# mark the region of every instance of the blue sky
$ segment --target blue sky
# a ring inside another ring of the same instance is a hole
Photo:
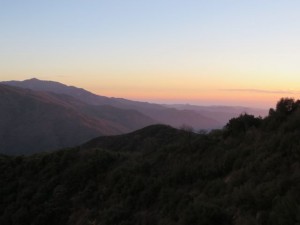
[[[103,95],[116,96],[152,101],[187,102],[202,104],[239,104],[254,105],[257,99],[262,99],[260,105],[272,105],[279,96],[268,94],[272,92],[298,93],[300,80],[300,67],[298,62],[300,57],[300,1],[221,1],[163,1],[88,1],[55,1],[32,0],[26,1],[0,0],[0,26],[1,30],[0,43],[0,80],[25,79],[34,76],[41,79],[55,80],[83,87]],[[227,92],[224,90],[240,90],[244,99],[234,99],[231,91]],[[245,93],[249,90],[266,90],[257,94],[251,101],[254,92]]]

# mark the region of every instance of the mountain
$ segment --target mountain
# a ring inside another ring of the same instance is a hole
[[[132,110],[119,109],[111,106],[92,106],[87,104],[67,95],[57,94],[46,92],[35,91],[28,89],[19,88],[0,84],[0,152],[8,154],[27,154],[41,151],[52,150],[58,148],[69,147],[77,145],[94,137],[101,135],[108,135],[124,133],[138,129],[156,122],[148,117],[136,111]]]
[[[21,81],[11,81],[1,82],[4,84],[18,87],[27,88],[34,90],[51,92],[61,94],[65,94],[71,96],[80,100],[88,104],[95,105],[109,105],[117,108],[126,109],[136,110],[145,115],[160,123],[167,124],[176,127],[180,127],[186,125],[195,128],[196,130],[201,129],[211,129],[220,128],[226,123],[222,124],[208,115],[205,116],[193,110],[180,110],[173,108],[166,107],[161,105],[144,102],[133,101],[125,99],[119,98],[111,98],[103,96],[96,95],[83,89],[71,86],[68,86],[57,82],[49,81],[44,81],[34,78],[29,80]]]
[[[224,125],[232,118],[239,116],[241,114],[245,113],[250,114],[255,116],[259,116],[263,117],[267,116],[268,110],[266,109],[255,108],[236,106],[203,106],[187,104],[172,104],[170,105],[164,104],[164,106],[181,110],[191,110],[199,113],[204,116],[212,118],[220,123]]]
[[[97,105],[111,103],[115,99],[102,96],[95,95],[81,88],[78,88],[73,86],[69,86],[53,81],[44,81],[34,78],[22,81],[7,81],[1,82],[2,84],[23,88],[25,88],[38,91],[53,92],[54,93],[68,95],[80,100],[83,102],[90,104]]]
[[[276,225],[294,225],[300,223],[300,160],[300,144],[299,140],[300,130],[300,102],[289,99],[282,99],[266,118],[258,118],[252,115],[244,114],[232,119],[222,130],[215,130],[207,134],[198,134],[162,125],[153,125],[131,133],[112,137],[99,137],[75,148],[28,156],[10,156],[0,155],[0,225],[7,225],[66,225],[70,224],[83,225],[87,224],[108,225],[128,224],[133,225],[150,225],[167,224],[190,225],[194,224],[213,225],[246,225],[253,224]]]
[[[11,81],[1,82],[4,84],[41,91],[47,91],[56,93],[69,95],[86,103],[94,105],[101,105],[105,104],[124,109],[131,109],[136,110],[152,118],[156,121],[176,127],[184,125],[190,126],[196,129],[207,129],[209,130],[217,128],[221,128],[231,119],[243,113],[247,113],[263,117],[267,115],[268,111],[264,109],[235,106],[202,106],[186,104],[165,104],[161,105],[152,103],[133,101],[121,98],[112,98],[96,95],[81,88],[65,85],[58,82],[38,80],[34,78],[29,80],[19,81]]]

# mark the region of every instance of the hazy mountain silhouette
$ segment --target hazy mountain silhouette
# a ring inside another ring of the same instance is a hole
[[[78,88],[73,86],[69,86],[53,81],[44,81],[34,78],[22,81],[7,81],[1,82],[4,84],[23,88],[27,88],[33,90],[51,92],[61,94],[65,94],[76,98],[86,103],[97,105],[111,103],[112,100],[113,102],[113,98],[104,97],[104,96],[95,95],[81,88]]]
[[[166,107],[158,104],[154,104],[145,102],[133,101],[121,98],[111,98],[103,96],[96,95],[81,88],[70,86],[65,85],[57,82],[49,81],[44,81],[34,78],[29,80],[21,81],[10,81],[2,82],[3,84],[32,89],[32,90],[45,91],[69,95],[91,105],[104,105],[104,104],[124,109],[131,109],[136,110],[152,118],[152,119],[161,123],[170,125],[175,127],[179,127],[183,125],[187,125],[195,128],[196,129],[208,129],[221,128],[225,123],[223,124],[212,118],[206,115],[206,116],[193,110],[181,110],[173,108]]]
[[[155,121],[139,112],[132,110],[119,109],[111,106],[92,106],[70,96],[66,95],[37,91],[9,86],[0,84],[0,152],[10,154],[27,154],[36,152],[77,145],[94,137],[101,135],[108,135],[124,133],[138,129],[154,123]]]
[[[268,114],[268,109],[263,109],[246,107],[236,106],[202,106],[187,104],[172,104],[170,105],[164,104],[164,106],[181,110],[191,110],[199,113],[204,116],[212,118],[220,123],[225,125],[230,119],[238,116],[243,113],[251,114],[251,115],[264,117]]]

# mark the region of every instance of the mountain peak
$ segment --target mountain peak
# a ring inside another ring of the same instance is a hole
[[[22,81],[17,81],[15,82],[22,83],[23,82],[27,83],[30,82],[28,83],[35,82],[41,82],[43,81],[37,78],[33,77],[32,78],[26,79]]]
[[[23,81],[41,81],[39,79],[35,78],[32,78],[28,79]]]

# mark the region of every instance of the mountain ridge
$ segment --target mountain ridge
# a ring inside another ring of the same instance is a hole
[[[157,122],[167,124],[176,127],[180,127],[184,125],[190,126],[197,130],[202,129],[207,129],[209,130],[217,128],[222,128],[232,117],[237,116],[246,110],[238,110],[233,107],[230,108],[229,112],[223,112],[224,110],[218,112],[212,108],[208,108],[203,106],[181,107],[184,105],[164,105],[153,103],[133,101],[121,98],[107,97],[94,94],[81,88],[65,85],[58,82],[38,80],[34,78],[23,81],[6,81],[4,84],[33,89],[34,90],[47,91],[66,94],[79,99],[86,103],[94,105],[110,105],[119,108],[136,110],[150,117]],[[249,110],[245,112],[253,113],[255,115],[262,114],[266,115],[265,111],[262,113],[261,109],[257,114],[254,110]],[[198,109],[202,107],[202,111]]]
[[[59,148],[75,146],[94,137],[102,135],[108,135],[124,133],[155,123],[152,119],[134,110],[124,110],[115,108],[111,106],[100,106],[95,108],[67,95],[63,95],[47,92],[36,91],[0,84],[0,136],[1,140],[0,145],[0,152],[14,154],[27,154],[40,151],[44,151]]]
[[[0,152],[15,154],[27,154],[40,151],[45,151],[58,148],[71,147],[98,136],[114,135],[130,132],[152,124],[163,124],[170,125],[177,128],[186,127],[194,128],[195,131],[202,130],[210,130],[222,127],[222,121],[219,120],[222,116],[229,120],[229,116],[222,113],[214,112],[205,113],[196,111],[199,107],[189,105],[189,108],[183,108],[177,109],[173,107],[166,107],[162,105],[128,100],[119,98],[110,98],[103,96],[99,96],[83,89],[72,86],[67,86],[58,82],[50,81],[44,81],[34,78],[23,81],[16,81],[0,82],[0,99],[2,120],[0,130],[0,139],[3,141],[0,144]],[[215,113],[218,118],[213,120],[209,117]],[[21,110],[26,111],[25,115]],[[41,139],[40,143],[36,139]]]

